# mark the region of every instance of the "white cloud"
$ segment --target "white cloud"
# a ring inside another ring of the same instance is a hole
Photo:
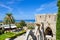
[[[46,4],[44,4],[39,7],[41,8],[37,8],[36,11],[38,12],[44,9],[45,5]]]
[[[6,6],[8,5],[12,4],[11,5],[15,3],[16,2],[20,2],[25,0],[7,0],[4,5],[4,2],[0,2],[0,7],[3,7],[9,10],[10,11],[14,10],[9,6]],[[6,4],[6,5],[5,5],[5,4]]]
[[[25,0],[11,0],[6,2],[8,3],[6,4],[14,4],[16,2],[20,2]]]
[[[44,10],[45,9],[46,11],[47,8],[52,10],[53,9],[57,8],[57,3],[58,2],[54,1],[53,2],[45,4],[42,4],[38,9],[37,7],[36,12],[39,12]]]
[[[0,4],[0,6],[5,8],[9,10],[10,11],[12,11],[12,8],[3,4]]]
[[[11,1],[7,2],[7,4],[13,4],[14,2],[15,1]]]

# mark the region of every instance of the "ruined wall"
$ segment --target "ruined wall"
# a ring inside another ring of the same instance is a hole
[[[40,23],[43,22],[44,24],[44,32],[48,26],[49,27],[50,27],[52,31],[53,35],[53,38],[51,39],[56,40],[56,16],[57,18],[56,14],[39,14],[35,16],[35,21],[36,23]]]

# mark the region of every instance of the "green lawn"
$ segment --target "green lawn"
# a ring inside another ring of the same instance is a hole
[[[17,34],[12,32],[10,32],[0,35],[0,40],[5,40],[7,38],[12,38],[12,37],[21,35],[27,31],[21,30],[23,31],[18,32]]]
[[[0,40],[4,40],[5,38],[9,38],[15,35],[16,34],[12,32],[8,32],[10,33],[7,33],[0,35]]]

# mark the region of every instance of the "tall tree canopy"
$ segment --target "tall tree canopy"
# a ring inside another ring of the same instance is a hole
[[[57,19],[56,30],[57,28],[56,33],[56,40],[60,40],[60,0],[58,0],[57,7],[58,5],[58,10]]]
[[[7,13],[5,18],[4,19],[4,23],[7,24],[14,24],[15,22],[15,21],[11,13]]]

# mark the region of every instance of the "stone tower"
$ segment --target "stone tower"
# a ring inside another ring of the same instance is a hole
[[[42,28],[43,26],[44,29],[44,33],[43,31],[44,35],[44,39],[47,40],[56,40],[56,18],[57,18],[56,14],[37,14],[35,17],[35,22],[38,23],[43,23],[44,25],[40,27]]]

